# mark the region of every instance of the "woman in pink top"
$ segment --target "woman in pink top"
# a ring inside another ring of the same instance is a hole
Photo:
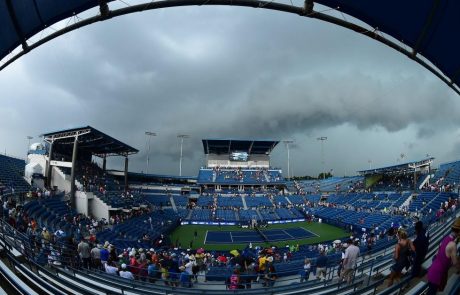
[[[460,269],[460,262],[457,256],[457,250],[456,246],[457,240],[460,236],[460,217],[455,220],[452,226],[452,232],[442,240],[438,251],[435,258],[432,263],[427,275],[429,288],[428,295],[432,295],[436,294],[438,290],[441,291],[443,290],[447,282],[447,277],[449,268],[453,265]]]

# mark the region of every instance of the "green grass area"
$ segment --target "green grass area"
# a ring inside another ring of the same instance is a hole
[[[171,242],[174,243],[178,240],[181,244],[182,248],[189,248],[191,240],[193,243],[192,248],[195,249],[202,247],[208,250],[224,250],[241,249],[245,248],[248,244],[204,244],[205,235],[207,231],[253,231],[249,229],[243,229],[237,226],[223,226],[191,225],[181,225],[170,236]],[[266,229],[286,229],[290,228],[301,227],[314,233],[319,236],[305,239],[291,240],[279,242],[267,243],[253,243],[254,245],[259,245],[265,247],[275,245],[279,247],[283,247],[287,244],[299,243],[299,245],[310,244],[316,244],[325,241],[340,239],[348,236],[348,233],[343,229],[330,225],[322,223],[317,223],[299,222],[297,223],[277,224],[269,225]],[[193,239],[195,230],[197,231],[197,236],[196,240]]]

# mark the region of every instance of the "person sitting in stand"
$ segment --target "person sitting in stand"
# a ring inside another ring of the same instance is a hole
[[[132,273],[128,270],[127,269],[127,265],[123,263],[121,266],[121,270],[119,272],[120,277],[126,278],[127,279],[134,280],[134,277]]]
[[[112,261],[108,261],[105,265],[105,272],[108,274],[112,274],[117,275],[118,269],[119,268],[115,267],[113,262]]]

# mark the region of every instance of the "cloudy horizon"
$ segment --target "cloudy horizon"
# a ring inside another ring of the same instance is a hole
[[[449,87],[427,70],[398,52],[366,37],[328,23],[279,12],[235,7],[202,7],[173,8],[133,14],[94,24],[57,38],[26,55],[0,72],[1,116],[2,120],[0,152],[25,157],[28,135],[34,136],[33,143],[45,132],[89,125],[140,150],[130,161],[130,171],[146,171],[147,148],[145,131],[157,132],[158,136],[151,138],[150,173],[179,175],[179,144],[177,133],[191,135],[184,142],[183,175],[196,176],[204,161],[201,138],[226,138],[294,140],[291,150],[291,167],[294,175],[318,175],[321,171],[333,169],[335,176],[355,175],[356,171],[425,158],[427,154],[436,158],[435,164],[460,159],[459,98]],[[272,166],[287,169],[286,148],[281,142],[272,154]],[[325,166],[321,165],[320,135],[329,137],[324,143]],[[121,169],[124,161],[113,158],[108,168]]]

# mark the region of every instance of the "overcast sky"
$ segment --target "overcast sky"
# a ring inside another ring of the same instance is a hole
[[[0,151],[20,157],[25,157],[28,135],[34,136],[32,142],[39,141],[38,135],[48,131],[90,125],[140,150],[130,161],[130,171],[146,171],[147,148],[145,131],[157,132],[158,136],[151,139],[150,173],[179,175],[179,143],[177,134],[184,133],[192,136],[184,142],[183,175],[195,175],[204,162],[201,138],[291,139],[296,142],[291,148],[291,167],[294,175],[317,175],[320,171],[333,169],[335,176],[355,175],[357,170],[396,164],[402,154],[406,155],[402,161],[419,160],[429,154],[437,159],[435,165],[460,158],[460,97],[427,70],[401,54],[375,41],[334,25],[289,14],[260,9],[203,6],[175,8],[132,14],[89,26],[60,37],[36,49],[0,72]],[[272,166],[287,169],[287,156],[285,146],[280,143],[272,155]],[[321,136],[329,138],[324,143],[325,166],[321,166],[321,143],[315,139]],[[122,168],[122,158],[113,158],[109,168]]]

